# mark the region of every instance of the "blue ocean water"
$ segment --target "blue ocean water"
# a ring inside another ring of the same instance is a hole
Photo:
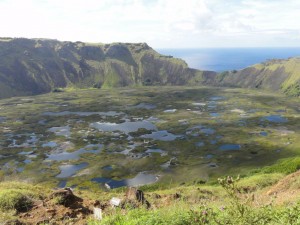
[[[269,59],[283,59],[291,57],[300,56],[300,47],[298,48],[213,48],[191,49],[157,49],[158,52],[165,55],[170,55],[177,58],[181,58],[188,63],[189,67],[197,69],[206,70],[210,70],[220,72],[230,70],[237,70],[242,69],[257,63],[263,62]]]

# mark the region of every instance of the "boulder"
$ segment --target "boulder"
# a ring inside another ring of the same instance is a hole
[[[151,205],[150,204],[146,199],[144,195],[143,191],[136,189],[138,188],[133,187],[129,187],[126,192],[125,197],[126,197],[125,201],[125,205],[127,203],[132,203],[130,204],[135,206],[133,207],[136,207],[140,205],[144,205],[148,208],[150,208]]]
[[[70,206],[74,205],[76,202],[77,204],[84,201],[80,198],[74,195],[72,189],[70,188],[63,188],[65,189],[60,189],[52,193],[49,197],[49,199],[59,198],[57,203],[63,205],[67,207]]]

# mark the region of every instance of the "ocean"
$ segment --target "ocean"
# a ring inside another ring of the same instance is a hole
[[[285,59],[291,57],[300,56],[300,47],[298,48],[213,48],[191,49],[157,49],[158,52],[165,55],[170,55],[174,57],[183,59],[188,63],[189,67],[202,70],[209,70],[219,72],[231,70],[237,70],[242,69],[257,63],[263,62],[269,59]]]

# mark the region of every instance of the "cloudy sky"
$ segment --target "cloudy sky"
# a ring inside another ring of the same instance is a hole
[[[300,0],[0,0],[0,37],[52,38],[60,40],[111,43],[112,42],[146,42],[154,48],[184,48],[207,47],[233,47],[300,46]]]

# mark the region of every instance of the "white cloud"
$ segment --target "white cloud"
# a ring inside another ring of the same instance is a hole
[[[300,0],[238,0],[234,1],[212,0],[187,0],[183,1],[165,0],[37,0],[1,0],[0,5],[0,36],[57,38],[63,40],[97,42],[114,42],[118,41],[129,42],[146,42],[155,47],[201,47],[224,46],[264,46],[268,45],[277,46],[284,45],[299,46],[300,42],[300,16],[299,12],[300,6]]]

